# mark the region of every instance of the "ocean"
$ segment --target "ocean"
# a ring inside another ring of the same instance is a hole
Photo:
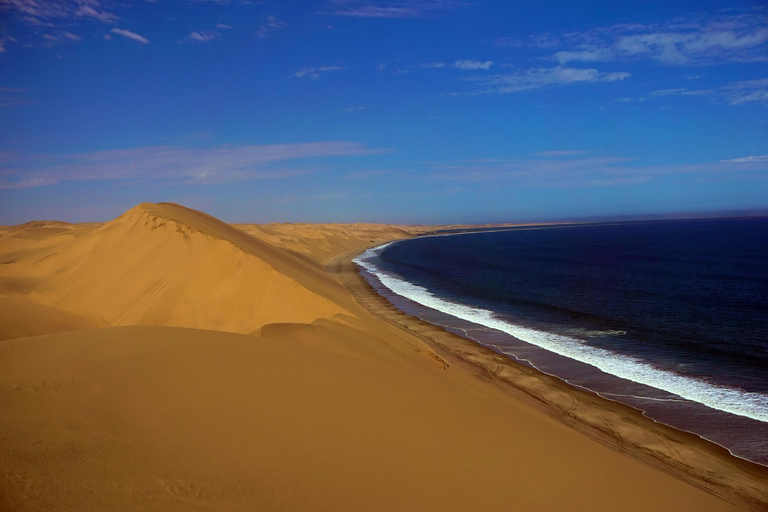
[[[768,218],[672,220],[509,229],[422,237],[391,243],[369,250],[355,259],[364,277],[399,309],[468,338],[574,385],[637,408],[654,420],[697,434],[727,448],[734,455],[768,466]]]

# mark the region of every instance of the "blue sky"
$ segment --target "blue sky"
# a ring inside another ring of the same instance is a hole
[[[0,0],[0,225],[43,218],[73,221],[107,220],[142,201],[175,201],[233,222],[372,221],[415,223],[488,222],[768,207],[768,8],[760,1],[733,2],[669,0],[628,4],[616,1],[536,2],[424,0],[210,1]]]

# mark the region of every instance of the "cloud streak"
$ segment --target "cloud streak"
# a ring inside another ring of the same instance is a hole
[[[0,87],[0,108],[5,107],[13,107],[31,105],[35,103],[26,98],[24,94],[26,91],[22,89],[14,88]]]
[[[651,24],[623,24],[560,35],[559,41],[567,47],[551,56],[562,65],[572,62],[583,62],[653,60],[668,65],[709,65],[725,62],[768,61],[768,27],[765,8],[751,12],[733,15],[702,17]],[[549,47],[552,39],[547,39]]]
[[[576,84],[603,83],[615,82],[624,80],[631,75],[627,72],[601,72],[596,69],[588,68],[574,68],[563,66],[558,66],[551,68],[537,68],[510,74],[499,74],[487,77],[476,77],[472,80],[481,85],[480,93],[492,93],[503,94],[535,90],[546,87]]]
[[[768,155],[743,157],[715,162],[699,164],[656,166],[639,166],[631,159],[606,156],[578,157],[571,150],[537,153],[543,158],[472,161],[430,164],[426,177],[433,181],[483,185],[484,184],[508,185],[530,188],[558,188],[630,185],[643,183],[662,176],[683,176],[692,177],[734,175],[748,176],[756,173],[768,178]]]
[[[332,2],[328,10],[322,13],[337,16],[361,18],[383,18],[387,19],[406,18],[418,18],[427,16],[443,10],[461,7],[469,5],[463,2],[448,0],[388,2],[384,4],[364,1],[350,0],[337,0]]]
[[[462,60],[458,60],[453,64],[455,68],[462,70],[489,70],[493,66],[494,62],[492,61],[463,60]]]
[[[149,40],[142,36],[136,33],[126,30],[118,28],[113,28],[110,32],[121,36],[138,42],[142,44],[149,44]]]
[[[749,80],[736,82],[717,87],[700,89],[679,88],[665,89],[653,91],[646,96],[638,97],[621,98],[615,101],[624,102],[639,102],[672,96],[683,97],[696,97],[707,98],[716,103],[727,103],[734,106],[749,104],[768,106],[768,78]]]
[[[268,15],[265,22],[260,25],[257,29],[256,34],[258,38],[265,38],[269,37],[278,31],[282,29],[287,26],[287,23],[280,21],[277,17],[273,15]]]
[[[73,1],[61,0],[3,0],[0,4],[4,9],[9,9],[19,14],[22,20],[31,25],[41,25],[45,24],[44,20],[87,18],[97,20],[104,23],[113,23],[118,19],[116,15],[102,8],[101,3],[97,0],[77,0]]]
[[[309,78],[314,80],[318,78],[324,73],[344,70],[348,68],[340,66],[322,66],[320,67],[306,67],[294,73],[293,77],[300,78]]]
[[[157,146],[118,150],[108,150],[90,153],[51,155],[20,155],[6,154],[0,155],[0,189],[21,189],[54,184],[66,181],[169,181],[187,184],[230,183],[253,180],[285,178],[314,172],[316,168],[298,165],[275,167],[279,163],[311,158],[373,155],[384,151],[345,141],[322,142],[270,145],[223,146],[207,149],[188,149],[169,146]]]

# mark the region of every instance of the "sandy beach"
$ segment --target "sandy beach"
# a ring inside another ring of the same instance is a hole
[[[516,364],[483,347],[398,312],[358,275],[351,259],[367,247],[428,232],[434,228],[379,225],[247,224],[234,226],[180,205],[144,203],[105,224],[72,224],[50,221],[0,228],[0,343],[0,510],[384,510],[763,510],[768,508],[768,469],[736,458],[712,443],[651,421],[630,408],[575,389],[554,378]]]

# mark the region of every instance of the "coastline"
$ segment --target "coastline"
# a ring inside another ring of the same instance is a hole
[[[6,285],[4,302],[14,309],[2,326],[8,337],[0,346],[0,510],[96,510],[122,508],[149,510],[509,510],[679,510],[728,511],[764,507],[749,470],[726,471],[704,466],[704,470],[727,477],[717,496],[587,437],[558,419],[558,407],[547,413],[547,392],[576,415],[601,417],[555,381],[513,365],[504,365],[478,346],[393,310],[383,298],[366,290],[349,258],[356,251],[397,238],[408,238],[425,230],[409,226],[359,225],[245,226],[253,235],[208,215],[173,204],[142,204],[98,228],[50,223],[17,226],[0,233],[0,285]],[[539,391],[537,395],[498,380],[512,370]],[[628,437],[623,421],[597,423]],[[378,312],[396,319],[389,323],[364,305],[379,300]],[[104,324],[77,324],[99,315]],[[659,451],[678,449],[657,439]]]
[[[419,338],[438,354],[445,369],[456,366],[491,384],[593,440],[665,472],[747,510],[765,510],[768,506],[768,468],[733,455],[726,448],[692,433],[676,429],[643,415],[642,411],[568,384],[559,378],[521,364],[473,341],[447,331],[440,327],[401,312],[384,297],[378,294],[360,274],[352,260],[370,246],[327,260],[325,268],[337,277],[360,305],[373,315]]]

